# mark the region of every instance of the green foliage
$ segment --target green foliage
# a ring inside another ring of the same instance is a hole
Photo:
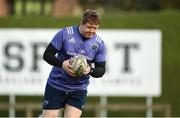
[[[102,16],[102,22],[100,28],[121,29],[160,29],[163,35],[162,36],[163,40],[162,41],[162,94],[160,97],[154,98],[154,103],[169,103],[171,106],[171,116],[180,116],[180,94],[178,94],[179,89],[180,89],[179,85],[180,81],[179,76],[180,78],[180,56],[179,52],[180,48],[179,44],[180,30],[180,11],[164,11],[162,12],[121,12],[107,13]],[[10,17],[0,18],[0,27],[3,28],[61,28],[65,26],[78,24],[80,21],[80,17],[59,17],[55,18],[50,16],[24,16],[22,17],[12,16]],[[134,99],[118,97],[119,98],[114,98],[108,97],[109,102],[113,102],[113,101],[121,103],[130,101],[146,103],[144,99],[140,98],[140,101],[138,98]],[[110,116],[121,116],[120,112],[114,113],[110,113]],[[144,116],[144,113],[138,113],[137,116]],[[88,101],[93,102],[89,98]],[[122,116],[125,116],[124,112]],[[159,116],[158,113],[155,115]],[[85,116],[85,114],[82,115]],[[135,115],[137,114],[132,114]],[[132,115],[127,115],[130,116]]]

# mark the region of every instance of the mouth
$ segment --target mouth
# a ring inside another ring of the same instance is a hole
[[[94,33],[89,32],[85,33],[89,36],[94,35]]]

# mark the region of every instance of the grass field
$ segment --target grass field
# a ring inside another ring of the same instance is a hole
[[[121,29],[159,29],[163,32],[162,49],[162,93],[161,97],[155,98],[153,99],[154,103],[167,103],[171,105],[171,116],[180,116],[180,93],[178,92],[180,89],[179,82],[180,84],[180,53],[179,55],[180,47],[179,39],[180,37],[180,11],[164,11],[162,12],[139,12],[141,13],[133,12],[117,12],[104,14],[102,17],[102,22],[100,28]],[[0,28],[61,28],[68,25],[74,25],[79,23],[80,17],[61,17],[55,18],[51,16],[11,16],[9,17],[0,18]],[[135,98],[121,97],[113,98],[109,97],[109,102],[132,102],[132,101],[136,102],[140,102],[144,103],[146,98]],[[133,113],[111,112],[112,116],[144,116],[144,113]],[[89,102],[97,101],[99,98],[88,98]],[[7,97],[0,96],[0,101],[4,100],[5,101]],[[162,115],[157,113],[157,117]],[[40,98],[37,99],[40,100]]]

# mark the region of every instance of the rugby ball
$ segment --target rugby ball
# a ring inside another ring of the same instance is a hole
[[[69,62],[72,67],[72,69],[74,72],[74,77],[79,78],[83,76],[83,73],[84,71],[87,67],[88,66],[86,58],[82,55],[78,55],[76,56],[72,58],[71,58]]]

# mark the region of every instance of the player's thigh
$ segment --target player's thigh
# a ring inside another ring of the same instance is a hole
[[[81,110],[73,106],[66,104],[65,107],[64,113],[64,117],[76,117],[76,118],[81,116],[82,112]]]
[[[59,110],[43,110],[41,117],[58,117],[59,115]]]
[[[46,87],[45,93],[44,95],[43,106],[43,110],[58,110],[64,107],[65,93],[64,91],[61,91],[54,88],[47,84]]]
[[[70,95],[66,101],[65,105],[66,104],[67,104],[76,108],[82,111],[84,110],[84,108],[86,100],[87,91],[83,90],[79,91],[74,91],[70,93]]]

